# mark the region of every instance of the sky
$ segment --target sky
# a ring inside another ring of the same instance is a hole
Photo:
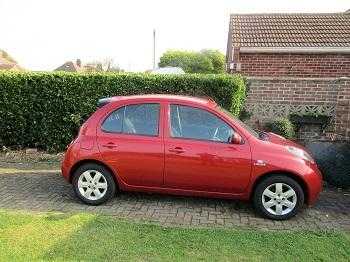
[[[67,61],[81,59],[83,63],[108,58],[112,58],[116,64],[127,71],[143,71],[152,68],[153,46],[153,29],[156,29],[156,59],[158,60],[162,53],[169,49],[178,49],[198,51],[205,48],[218,49],[224,53],[226,52],[227,38],[230,13],[321,12],[343,12],[350,8],[350,0],[202,0],[128,0],[124,1],[114,0],[0,0],[0,48],[8,52],[20,65],[29,70],[53,70]]]

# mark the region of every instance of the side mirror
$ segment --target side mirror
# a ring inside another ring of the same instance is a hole
[[[243,138],[236,132],[234,132],[231,138],[231,143],[234,144],[242,144],[243,142]]]

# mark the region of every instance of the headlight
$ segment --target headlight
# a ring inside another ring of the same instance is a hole
[[[312,162],[310,163],[314,163],[314,161],[312,157],[305,151],[299,148],[291,146],[286,146],[287,150],[292,154],[295,156],[307,161]]]

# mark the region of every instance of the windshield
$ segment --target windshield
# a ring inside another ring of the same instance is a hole
[[[228,116],[233,119],[237,122],[240,123],[238,124],[250,133],[250,134],[257,138],[259,138],[260,137],[258,132],[257,132],[249,126],[247,125],[243,122],[234,116],[232,113],[225,109],[219,106],[218,105],[218,109],[223,112]]]

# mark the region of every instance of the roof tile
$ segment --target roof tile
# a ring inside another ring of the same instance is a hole
[[[230,21],[230,29],[232,40],[232,46],[247,47],[350,47],[350,13],[331,13],[329,14],[232,14]]]

